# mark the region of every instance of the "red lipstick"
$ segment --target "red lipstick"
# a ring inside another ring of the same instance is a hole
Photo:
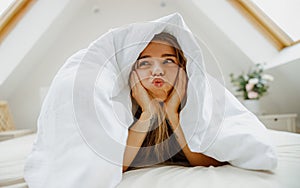
[[[164,82],[164,80],[160,78],[155,78],[154,80],[153,78],[152,84],[154,84],[154,86],[159,87],[163,86]]]

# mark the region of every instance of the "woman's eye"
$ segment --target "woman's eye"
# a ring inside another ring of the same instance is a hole
[[[163,61],[163,64],[175,63],[176,62],[172,59],[167,59]]]
[[[149,65],[151,64],[147,61],[142,61],[139,63],[139,67]]]

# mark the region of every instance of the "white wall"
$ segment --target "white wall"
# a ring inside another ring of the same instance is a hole
[[[265,99],[263,103],[267,112],[272,113],[297,113],[298,115],[297,122],[298,132],[300,132],[300,77],[299,73],[300,67],[300,60],[294,60],[294,61],[272,68],[265,72],[272,74],[275,78],[274,82],[271,85],[270,89],[269,94]]]
[[[27,14],[25,14],[23,18],[0,44],[1,49],[0,52],[1,61],[0,68],[0,86],[2,85],[27,54],[38,41],[44,32],[48,30],[49,26],[63,10],[66,5],[68,4],[69,0],[56,0],[50,1],[42,0],[34,3],[30,8]],[[44,11],[46,9],[50,12]]]

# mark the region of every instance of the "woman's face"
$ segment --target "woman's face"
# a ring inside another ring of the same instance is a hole
[[[177,76],[179,65],[178,67],[179,62],[174,49],[169,43],[162,41],[151,41],[148,45],[141,53],[135,65],[136,71],[142,84],[147,90],[150,95],[160,101],[165,101],[174,85]]]

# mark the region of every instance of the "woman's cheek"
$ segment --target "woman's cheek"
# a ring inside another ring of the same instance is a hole
[[[174,86],[174,85],[176,78],[176,74],[174,75],[170,75],[168,78],[167,82],[172,86]]]
[[[146,80],[147,77],[149,77],[149,75],[147,75],[147,72],[143,70],[137,70],[137,74],[138,74],[140,80],[142,81]]]
[[[148,78],[148,76],[142,71],[137,71],[139,78],[140,81],[143,86],[147,89],[149,89]]]

